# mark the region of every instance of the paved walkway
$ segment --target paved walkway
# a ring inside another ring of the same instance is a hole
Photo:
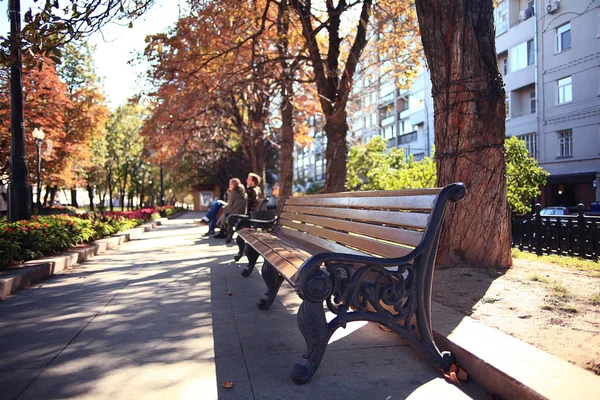
[[[82,266],[22,291],[0,304],[0,399],[58,399],[73,398],[118,399],[125,398],[148,399],[386,399],[485,398],[482,392],[469,383],[458,388],[449,384],[411,348],[402,343],[396,335],[380,330],[373,324],[354,323],[336,333],[318,372],[307,385],[297,386],[288,378],[292,364],[299,361],[306,346],[294,320],[300,300],[286,283],[270,311],[260,312],[254,304],[266,288],[257,271],[247,279],[240,275],[243,264],[231,261],[237,248],[217,239],[200,237],[207,230],[192,223],[200,214],[189,213],[143,235],[142,239],[125,244],[119,249],[94,258]],[[223,381],[233,381],[233,389],[222,389]]]

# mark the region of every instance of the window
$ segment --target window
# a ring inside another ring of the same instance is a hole
[[[558,90],[558,104],[563,104],[568,103],[572,101],[572,80],[571,76],[557,80]]]
[[[559,142],[559,157],[568,157],[573,155],[573,141],[572,130],[571,129],[567,130],[561,131],[558,132]]]
[[[416,153],[418,154],[414,154],[413,157],[414,161],[420,161],[424,159],[425,155],[424,153]]]
[[[398,134],[400,135],[404,135],[410,133],[414,131],[413,126],[412,127],[408,118],[407,119],[401,120],[399,124],[399,130]]]
[[[535,59],[535,55],[533,43],[533,40],[529,40],[529,41],[521,43],[509,49],[510,71],[514,72],[524,68],[534,63]]]
[[[390,139],[394,137],[394,124],[387,126],[383,129],[382,136],[385,140]]]
[[[315,157],[315,179],[320,180],[324,179],[324,156],[320,154],[316,154]]]
[[[505,118],[508,119],[510,118],[510,92],[506,92],[505,103]]]
[[[571,41],[570,22],[565,24],[564,24],[557,28],[556,32],[557,36],[557,52],[561,52],[567,50],[571,48]]]
[[[527,42],[527,65],[533,65],[535,62],[535,50],[534,43],[533,39],[528,41]]]
[[[536,95],[535,91],[534,91],[529,94],[530,102],[530,110],[531,114],[537,113],[536,112]]]
[[[494,12],[494,17],[496,32],[497,36],[507,31],[508,29],[508,1],[501,1],[498,5]]]
[[[503,61],[503,74],[505,77],[508,73],[508,58],[504,58]]]
[[[530,134],[529,134],[518,136],[518,138],[524,141],[527,149],[530,156],[535,158],[537,154],[537,137],[536,133],[532,133]]]

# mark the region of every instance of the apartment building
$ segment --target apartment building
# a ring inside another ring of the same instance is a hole
[[[525,141],[530,152],[551,175],[540,199],[543,205],[560,205],[571,206],[583,202],[588,208],[592,202],[600,199],[600,190],[597,184],[600,178],[600,1],[574,0],[501,0],[495,12],[496,36],[496,46],[500,70],[504,77],[507,98],[506,103],[506,136],[517,136]]]
[[[376,71],[357,79],[354,86],[354,97],[348,106],[348,117],[349,123],[348,146],[366,142],[378,135],[387,141],[389,149],[395,147],[404,149],[406,155],[412,155],[416,161],[432,154],[433,148],[433,109],[430,76],[424,68],[408,90],[399,90],[391,79],[383,79],[377,75]],[[297,190],[304,191],[311,186],[324,185],[326,160],[325,155],[326,137],[322,129],[322,122],[317,117],[310,120],[311,129],[309,135],[315,138],[310,146],[296,146],[294,176]]]
[[[600,0],[500,0],[495,11],[496,47],[500,72],[504,77],[506,92],[506,134],[524,139],[529,151],[551,175],[539,201],[545,206],[560,205],[572,206],[582,202],[589,208],[592,202],[600,200],[600,72]],[[388,141],[388,147],[402,147],[417,160],[431,153],[433,146],[433,108],[429,75],[425,69],[414,82],[409,90],[399,91],[391,81],[375,77],[358,79],[355,84],[356,99],[349,107],[350,124],[349,145],[367,141],[378,134]],[[303,157],[296,160],[296,165],[307,174],[313,173],[313,180],[324,179],[324,168],[319,169],[323,175],[316,175],[317,166],[310,163],[317,158],[323,166],[325,143],[322,137],[315,141],[315,148],[298,149]]]

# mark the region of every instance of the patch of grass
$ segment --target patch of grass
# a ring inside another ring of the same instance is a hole
[[[589,297],[589,302],[594,305],[600,305],[600,294],[594,294]]]
[[[538,275],[536,271],[528,276],[528,280],[536,282],[549,283],[550,283],[550,279],[549,279],[546,277]]]
[[[552,288],[556,297],[560,297],[565,298],[563,297],[568,297],[569,293],[569,291],[567,287],[563,284],[559,282],[555,282],[555,283]]]
[[[553,306],[548,304],[545,304],[540,307],[542,308],[540,309],[549,311],[553,310]]]
[[[565,312],[576,314],[578,311],[577,307],[574,306],[569,304],[566,304],[558,306],[558,309]]]
[[[546,255],[538,256],[533,253],[526,252],[513,248],[512,251],[513,258],[548,263],[568,268],[574,268],[583,271],[595,272],[591,275],[595,277],[600,277],[600,263],[595,261],[566,256],[552,255]]]

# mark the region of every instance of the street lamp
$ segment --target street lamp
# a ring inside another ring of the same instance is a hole
[[[42,142],[45,137],[44,133],[41,129],[35,128],[32,133],[33,138],[34,136],[37,153],[37,206],[38,214],[41,210],[41,203],[40,199],[41,195],[41,181],[40,177],[41,173],[41,146]]]
[[[160,206],[164,206],[165,205],[164,190],[164,185],[163,168],[163,164],[161,160],[160,167]]]
[[[9,199],[8,220],[12,222],[31,218],[31,188],[26,180],[28,174],[25,155],[25,140],[23,118],[22,64],[21,47],[21,25],[20,0],[10,0],[8,4],[10,23],[10,50],[11,70],[10,80],[11,102],[11,147],[10,170]]]

